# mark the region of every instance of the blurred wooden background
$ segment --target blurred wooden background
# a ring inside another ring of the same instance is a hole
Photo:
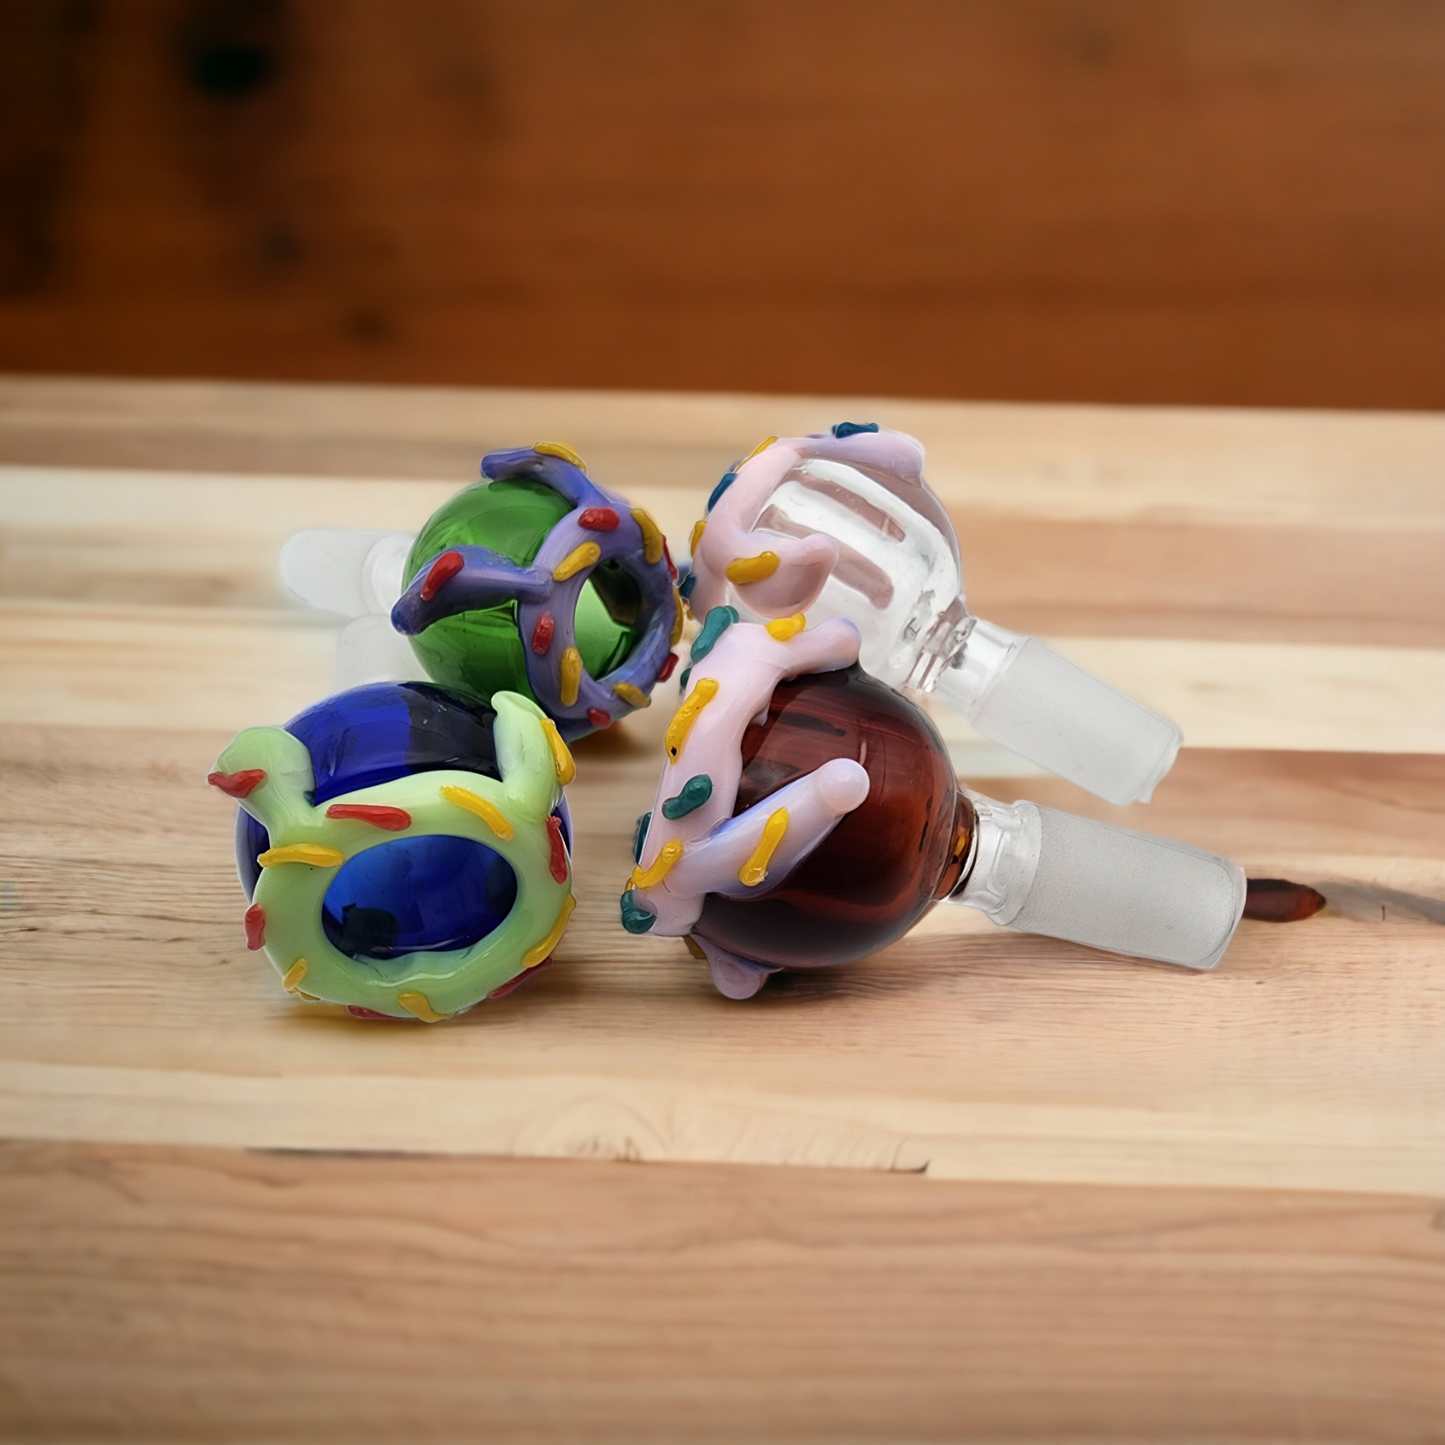
[[[13,0],[0,18],[0,370],[1236,404],[1441,407],[1445,401],[1445,6],[1432,0],[705,0]]]

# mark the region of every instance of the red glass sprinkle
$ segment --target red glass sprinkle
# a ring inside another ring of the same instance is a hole
[[[394,1016],[383,1013],[360,1006],[347,1006],[347,1012],[352,1016],[359,1019],[394,1020]]]
[[[244,925],[248,950],[255,951],[263,948],[266,917],[263,908],[257,904],[253,904],[244,913]]]
[[[588,722],[595,728],[600,729],[608,727],[612,720],[610,714],[600,709],[590,707],[587,711]]]
[[[555,633],[555,622],[550,612],[544,612],[538,620],[531,639],[531,645],[534,652],[539,655],[544,655],[550,648]]]
[[[546,959],[522,972],[512,979],[487,995],[488,999],[500,999],[510,993],[529,977],[551,966],[552,960],[550,954]]]
[[[212,772],[208,775],[207,782],[232,798],[241,799],[245,798],[267,777],[264,769],[249,769],[231,773]]]
[[[588,508],[579,514],[578,521],[580,526],[586,529],[604,531],[616,530],[620,520],[616,511],[610,508]]]
[[[678,654],[670,652],[659,669],[657,676],[659,682],[668,680],[678,664],[679,658]]]
[[[388,806],[355,804],[331,804],[325,812],[328,819],[350,819],[364,822],[386,831],[399,832],[411,826],[412,820],[411,815],[403,809]]]
[[[567,857],[559,817],[552,815],[547,819],[550,838],[551,853],[550,857],[549,870],[555,881],[561,884],[566,882],[568,874]]]
[[[465,564],[463,556],[454,549],[440,555],[432,565],[422,586],[420,594],[422,601],[431,601],[443,585],[463,569]]]
[[[678,571],[671,557],[669,545],[664,537],[663,544],[664,558],[666,562],[670,576],[670,580],[675,583],[678,577]]]

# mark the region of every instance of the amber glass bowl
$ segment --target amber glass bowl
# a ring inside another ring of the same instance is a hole
[[[863,957],[896,940],[957,885],[972,842],[973,812],[966,796],[959,790],[945,746],[930,720],[911,700],[855,667],[786,680],[774,690],[764,722],[749,724],[742,742],[743,769],[734,815],[763,800],[788,783],[834,758],[853,758],[869,772],[870,788],[864,803],[843,818],[826,840],[777,884],[746,900],[710,895],[694,932],[741,956],[790,968],[840,964]]]

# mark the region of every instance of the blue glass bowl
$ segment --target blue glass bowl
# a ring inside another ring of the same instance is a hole
[[[516,899],[518,883],[509,863],[475,840],[439,834],[397,839],[368,849],[340,868],[323,901],[323,925],[332,944],[352,959],[390,959],[414,952],[462,949],[477,943],[505,920]],[[295,716],[284,728],[305,743],[312,762],[315,784],[310,801],[319,805],[338,796],[407,775],[441,769],[466,769],[498,780],[490,707],[463,701],[435,685],[411,682],[372,684],[336,694]],[[249,900],[260,875],[259,855],[271,845],[267,830],[243,809],[238,809],[235,838],[238,873]],[[565,799],[555,809],[570,854],[573,838]]]

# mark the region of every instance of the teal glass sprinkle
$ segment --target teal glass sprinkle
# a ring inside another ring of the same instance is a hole
[[[635,904],[633,890],[629,889],[621,895],[620,902],[621,921],[624,929],[630,933],[639,934],[649,931],[656,924],[656,915]]]
[[[690,663],[694,665],[704,659],[711,651],[727,628],[739,620],[739,612],[729,605],[711,608],[706,617],[701,631],[692,645]]]
[[[690,777],[677,794],[663,802],[661,810],[664,817],[670,821],[680,819],[701,807],[710,799],[713,789],[712,779],[706,773]]]

